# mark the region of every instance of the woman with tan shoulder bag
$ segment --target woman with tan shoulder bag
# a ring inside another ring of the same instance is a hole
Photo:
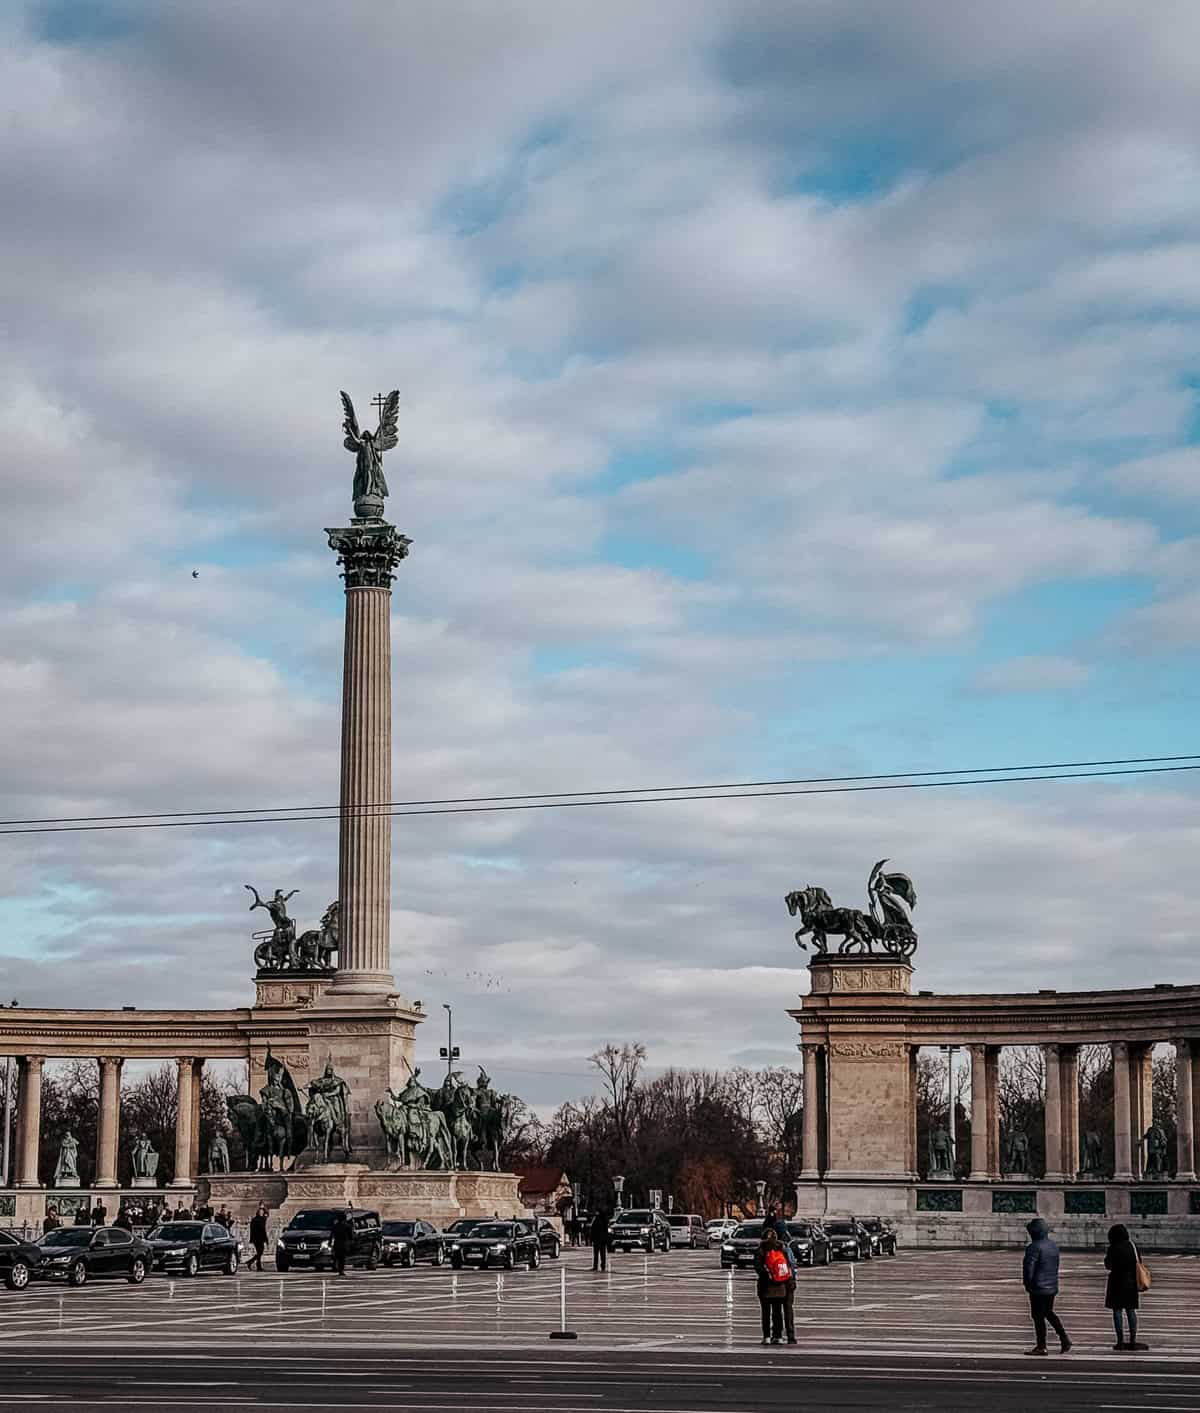
[[[1139,1352],[1149,1347],[1137,1341],[1140,1292],[1150,1287],[1149,1271],[1142,1262],[1124,1224],[1115,1224],[1110,1228],[1104,1263],[1109,1273],[1106,1286],[1105,1305],[1112,1313],[1117,1342],[1113,1347],[1116,1352]],[[1123,1326],[1122,1311],[1128,1331],[1128,1340]]]

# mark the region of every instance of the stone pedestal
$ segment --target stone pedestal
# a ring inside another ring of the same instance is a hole
[[[134,1176],[131,1181],[131,1187],[143,1189],[148,1188],[153,1189],[159,1187],[159,1181],[157,1177],[145,1176]],[[183,1186],[190,1186],[190,1184],[184,1183],[173,1183],[172,1187]]]

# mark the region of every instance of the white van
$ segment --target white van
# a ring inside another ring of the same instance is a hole
[[[671,1214],[668,1219],[671,1231],[670,1238],[672,1247],[709,1248],[709,1236],[702,1217],[696,1214]]]

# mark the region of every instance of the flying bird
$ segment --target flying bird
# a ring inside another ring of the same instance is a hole
[[[198,570],[194,569],[191,572],[191,576],[195,579],[199,577]]]

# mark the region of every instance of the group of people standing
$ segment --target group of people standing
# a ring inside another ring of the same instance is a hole
[[[1118,1223],[1109,1228],[1104,1264],[1107,1271],[1105,1305],[1112,1315],[1116,1339],[1113,1349],[1117,1352],[1141,1352],[1149,1348],[1137,1339],[1140,1293],[1149,1287],[1149,1275],[1125,1225]],[[1058,1336],[1061,1353],[1068,1353],[1073,1344],[1053,1306],[1059,1291],[1060,1254],[1058,1246],[1049,1235],[1048,1225],[1043,1219],[1035,1218],[1026,1225],[1031,1240],[1025,1250],[1023,1266],[1023,1284],[1028,1295],[1035,1334],[1035,1345],[1025,1352],[1032,1356],[1047,1356],[1047,1326]]]

